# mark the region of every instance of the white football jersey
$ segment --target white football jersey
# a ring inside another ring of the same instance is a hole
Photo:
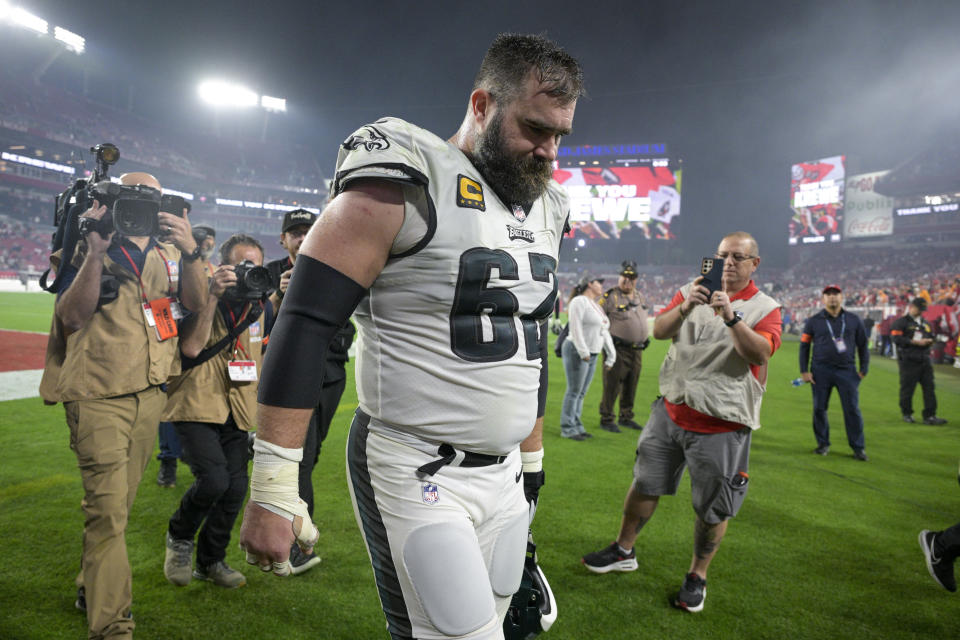
[[[339,153],[334,190],[339,194],[353,178],[376,177],[399,181],[405,186],[405,220],[389,260],[355,313],[359,331],[356,373],[360,408],[372,417],[371,430],[378,422],[424,441],[449,444],[468,451],[496,454],[510,453],[530,432],[536,419],[540,369],[540,322],[552,313],[558,285],[556,278],[558,250],[568,212],[566,192],[554,181],[526,214],[502,202],[467,157],[453,144],[404,121],[388,117],[358,130],[344,142]]]

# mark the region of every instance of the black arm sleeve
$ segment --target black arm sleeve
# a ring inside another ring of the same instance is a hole
[[[548,321],[544,320],[540,322],[539,332],[540,334],[539,345],[541,364],[538,399],[537,418],[543,417],[545,413],[545,409],[548,386]]]
[[[270,345],[265,357],[258,393],[258,401],[264,405],[289,408],[308,409],[317,406],[323,380],[323,366],[330,343],[366,294],[366,289],[335,269],[306,255],[299,255],[283,303],[271,332]]]

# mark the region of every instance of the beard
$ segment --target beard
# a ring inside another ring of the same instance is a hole
[[[501,111],[494,118],[485,132],[478,135],[475,151],[470,156],[471,161],[506,205],[518,204],[529,206],[544,193],[552,176],[552,165],[549,161],[532,156],[526,157],[513,157],[507,152],[502,132],[503,112]]]

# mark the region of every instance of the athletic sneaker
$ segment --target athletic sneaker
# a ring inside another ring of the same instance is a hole
[[[950,592],[956,592],[957,587],[954,575],[954,564],[952,560],[948,560],[944,558],[935,556],[934,543],[936,532],[932,532],[928,530],[924,530],[919,533],[919,543],[925,557],[927,567],[930,574],[938,583]]]
[[[166,546],[164,566],[164,574],[168,581],[177,586],[186,586],[191,580],[191,568],[194,542],[190,540],[172,538],[168,532],[166,536]]]
[[[907,423],[914,423],[916,422],[912,414],[905,414],[902,416],[902,420]]]
[[[243,586],[247,583],[244,575],[238,571],[230,567],[223,561],[219,561],[205,568],[198,566],[193,572],[193,576],[199,580],[210,581],[219,586],[226,588],[235,588]]]
[[[161,459],[157,477],[157,484],[162,488],[174,488],[176,484],[177,461],[176,457],[171,459]]]
[[[868,461],[869,459],[867,455],[863,449],[855,449],[853,453],[853,457],[857,460],[862,461]]]
[[[927,425],[937,425],[937,426],[946,424],[947,420],[934,415],[934,416],[927,417],[923,419],[923,423]]]
[[[291,548],[289,560],[291,565],[291,570],[292,574],[297,575],[305,572],[321,562],[321,558],[314,553],[307,554],[303,552],[297,543],[294,543]]]
[[[598,551],[587,554],[580,560],[585,567],[592,572],[602,574],[614,571],[626,572],[636,570],[638,566],[634,549],[630,550],[628,554],[623,554],[615,540],[611,545]]]
[[[686,575],[682,586],[675,598],[673,605],[678,608],[691,612],[698,612],[703,611],[706,593],[706,580],[692,572]]]
[[[626,427],[635,430],[642,430],[643,426],[631,419],[621,419],[619,422],[619,426]]]
[[[817,447],[813,452],[818,455],[824,456],[828,455],[829,451],[829,445],[823,445]]]

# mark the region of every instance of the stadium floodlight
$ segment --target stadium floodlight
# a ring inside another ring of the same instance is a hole
[[[55,39],[61,42],[69,49],[79,54],[83,53],[85,49],[85,38],[62,27],[56,26],[54,30]]]
[[[198,88],[198,92],[202,100],[216,107],[248,107],[257,106],[260,98],[257,94],[244,86],[223,81],[215,80],[201,82]]]
[[[0,0],[0,20],[6,19],[12,10],[12,8],[6,0]]]
[[[263,109],[269,111],[286,112],[286,101],[284,98],[280,98],[263,95],[261,97],[260,104]]]
[[[48,25],[47,21],[31,13],[20,7],[16,7],[10,14],[10,20],[15,24],[33,31],[37,33],[46,35],[48,32]]]

